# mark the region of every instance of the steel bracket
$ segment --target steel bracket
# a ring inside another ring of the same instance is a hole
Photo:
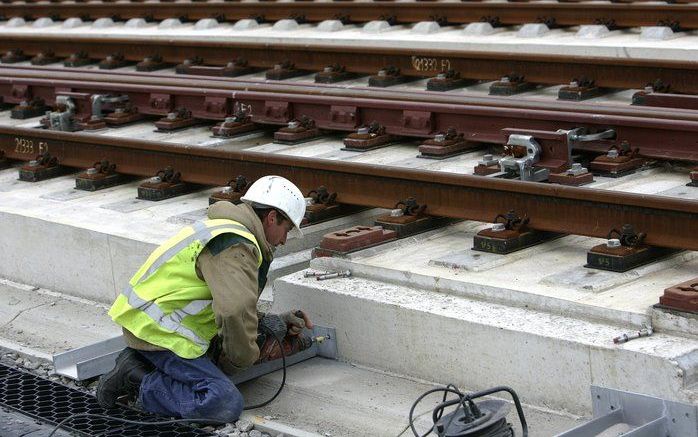
[[[402,128],[400,133],[407,135],[429,135],[433,130],[434,120],[434,115],[432,112],[418,111],[404,110],[402,118]]]
[[[153,114],[161,115],[165,115],[171,111],[173,106],[174,102],[173,96],[169,94],[153,93],[150,94],[149,103]]]

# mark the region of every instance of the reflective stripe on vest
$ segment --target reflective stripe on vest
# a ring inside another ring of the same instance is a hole
[[[247,228],[242,225],[227,219],[215,219],[204,222],[196,222],[191,227],[193,232],[166,249],[162,246],[155,250],[121,293],[126,299],[128,305],[146,315],[160,327],[178,334],[194,343],[204,352],[208,348],[209,340],[201,337],[182,323],[185,317],[200,314],[211,305],[212,299],[199,299],[188,302],[183,308],[175,309],[168,314],[153,300],[147,300],[139,296],[135,288],[154,274],[161,267],[195,242],[200,241],[202,249],[213,237],[213,233],[220,230],[224,230],[239,235],[254,244],[257,249],[258,260],[258,267],[262,264],[263,260],[260,247],[254,236]],[[139,274],[146,265],[147,267],[143,273]],[[148,341],[145,337],[143,340]]]

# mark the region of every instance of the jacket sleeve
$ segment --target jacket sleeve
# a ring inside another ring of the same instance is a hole
[[[257,310],[258,290],[258,273],[256,249],[245,243],[238,243],[223,250],[215,255],[206,247],[197,258],[197,267],[202,278],[207,283],[213,298],[212,306],[224,356],[230,361],[226,365],[236,371],[250,367],[259,357],[259,349],[256,343],[258,318]]]

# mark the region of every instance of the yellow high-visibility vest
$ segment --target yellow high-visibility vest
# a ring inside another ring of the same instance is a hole
[[[217,330],[211,305],[212,295],[206,283],[196,275],[196,261],[198,256],[211,239],[225,233],[233,233],[253,243],[257,250],[259,268],[263,261],[261,249],[254,235],[244,226],[238,222],[226,219],[214,219],[196,223],[183,229],[156,249],[131,279],[128,285],[116,299],[109,312],[113,320],[144,341],[170,350],[182,358],[193,359],[201,356],[207,351],[210,341],[215,335]]]

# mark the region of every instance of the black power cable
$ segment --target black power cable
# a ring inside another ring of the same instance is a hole
[[[465,394],[456,388],[452,383],[447,386],[428,390],[418,397],[412,405],[409,414],[409,427],[412,431],[415,437],[425,437],[434,432],[441,437],[445,435],[460,409],[466,409],[466,403],[471,410],[477,410],[477,406],[472,400],[499,392],[505,391],[510,394],[514,402],[521,425],[523,437],[528,437],[528,430],[522,407],[519,398],[512,388],[500,386],[478,392]],[[427,396],[433,393],[442,393],[444,401],[435,407],[432,413],[432,420],[434,424],[442,417],[446,408],[457,405],[456,409],[452,412],[448,421],[441,432],[434,430],[435,426],[425,433],[420,435],[414,425],[414,412],[418,404]],[[481,437],[503,437],[512,435],[509,427],[504,418],[502,420],[495,422],[485,430],[480,433],[474,435]],[[458,398],[446,401],[447,394],[454,394]]]
[[[79,417],[89,417],[106,419],[133,425],[166,425],[180,423],[196,423],[223,424],[223,422],[211,419],[171,419],[159,421],[137,421],[93,413],[79,413],[68,416],[58,423],[47,437],[52,437],[63,425],[72,420]],[[276,393],[267,401],[254,405],[243,408],[243,410],[248,410],[260,408],[267,405],[276,399],[281,392],[285,385],[287,373],[286,358],[282,341],[274,331],[261,323],[258,327],[265,331],[275,339],[280,349],[282,362],[282,381]],[[108,434],[108,431],[103,434],[104,435]]]

